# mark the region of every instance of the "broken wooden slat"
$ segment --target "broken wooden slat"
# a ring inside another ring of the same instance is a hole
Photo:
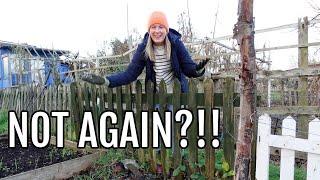
[[[117,123],[119,131],[122,132],[123,122],[123,113],[122,98],[122,86],[118,86],[120,87],[116,87],[116,105],[117,111],[118,121],[118,125]]]
[[[190,128],[188,133],[189,149],[189,160],[190,158],[189,164],[191,172],[194,173],[196,172],[196,169],[192,167],[198,162],[198,152],[197,141],[198,133],[197,135],[198,130],[197,123],[194,123],[198,121],[196,116],[194,116],[193,119],[193,123],[191,123]],[[196,96],[195,97],[196,90],[196,83],[194,79],[189,79],[189,85],[188,104],[188,109],[195,114],[196,111],[197,113]]]
[[[165,124],[165,111],[167,110],[166,107],[166,85],[164,81],[165,80],[161,80],[160,84],[159,85],[159,108],[160,115],[162,122],[162,124]],[[163,174],[167,174],[168,173],[168,169],[167,164],[168,166],[167,159],[167,154],[165,146],[163,141],[160,141],[160,146],[161,150],[160,154],[160,158],[163,170]]]
[[[210,144],[212,137],[212,128],[213,126],[211,114],[212,114],[213,103],[213,99],[209,97],[212,97],[213,93],[213,83],[212,79],[206,79],[204,82],[204,91],[205,97],[208,97],[208,98],[205,99],[205,112],[206,110],[205,125],[206,128],[205,133],[205,139],[207,140],[205,150],[206,159],[205,160],[205,175],[206,179],[214,179],[215,175],[215,151]]]
[[[136,120],[137,124],[136,124],[138,129],[141,129],[142,127],[142,115],[141,117],[142,109],[142,86],[140,81],[138,80],[136,83],[136,103],[135,101],[136,107]],[[143,163],[145,160],[144,153],[146,153],[147,152],[143,150],[145,149],[139,148],[138,151],[138,159],[140,163]],[[141,131],[138,130],[138,136],[141,140],[142,138],[142,136]]]
[[[174,140],[173,157],[173,168],[176,169],[181,164],[182,160],[180,146],[181,133],[180,135],[181,128],[181,124],[179,123],[174,122],[173,125],[173,129],[174,137],[173,142]],[[181,86],[180,83],[178,79],[174,79],[173,92],[173,96],[177,98],[172,98],[173,112],[174,115],[181,107],[180,104]],[[180,176],[181,179],[182,177],[182,175],[178,175]]]
[[[111,88],[107,88],[107,96],[108,110],[113,110],[113,92]]]
[[[147,104],[147,106],[149,115],[150,114],[152,114],[154,107],[154,95],[153,91],[154,89],[154,84],[150,81],[148,81],[146,85]],[[151,133],[149,133],[148,137],[149,145],[150,145],[148,149],[149,158],[149,162],[151,166],[151,172],[155,173],[156,171],[156,162],[153,155],[152,142],[153,137]],[[149,117],[149,119],[148,123],[149,129],[152,129],[152,117]]]
[[[77,87],[76,83],[72,83],[70,84],[70,88],[71,106],[71,110],[70,110],[73,115],[72,117],[71,124],[73,128],[72,131],[72,136],[75,138],[71,138],[78,140],[79,136],[80,126],[80,115],[78,103],[79,103],[77,97]]]
[[[91,100],[92,106],[91,110],[93,117],[96,133],[99,134],[99,123],[100,125],[99,120],[98,110],[97,101],[97,86],[93,84],[92,83],[90,87],[91,95]]]
[[[233,106],[233,102],[234,96],[233,98],[234,86],[234,79],[230,78],[226,78],[224,83],[223,104],[223,126],[224,138],[223,143],[224,155],[225,159],[231,167],[234,167],[235,149],[235,140],[233,139],[234,134],[234,126],[235,122],[234,119]]]

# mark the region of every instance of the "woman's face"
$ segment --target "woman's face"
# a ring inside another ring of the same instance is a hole
[[[149,32],[150,35],[152,40],[155,45],[163,45],[164,43],[165,38],[167,33],[167,31],[165,27],[166,26],[164,26],[160,24],[153,24],[155,25],[151,25]]]

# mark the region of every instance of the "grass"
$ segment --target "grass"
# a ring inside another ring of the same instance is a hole
[[[7,130],[8,126],[8,116],[7,111],[3,110],[0,110],[0,134],[2,134],[6,133],[8,129]]]
[[[109,149],[108,152],[103,155],[98,161],[94,169],[87,174],[74,177],[74,179],[80,180],[103,179],[109,179],[112,175],[112,168],[111,166],[115,163],[127,158],[133,158],[125,155],[125,150],[117,149]],[[233,176],[233,172],[229,166],[224,160],[223,154],[223,150],[222,149],[216,150],[215,155],[215,166],[221,179],[227,178],[222,175],[229,176]],[[280,176],[280,167],[274,164],[270,164],[269,169],[269,180],[279,180]],[[306,180],[306,171],[301,168],[295,168],[295,172],[294,179],[297,180]],[[200,167],[204,166],[205,160],[205,152],[202,150],[200,150],[198,156],[199,154],[199,159],[198,166]],[[198,177],[196,179],[203,179],[203,174],[193,174],[192,176],[196,175]],[[188,156],[188,152],[185,151],[181,154]],[[190,179],[194,179],[191,177]],[[143,167],[143,165],[140,166]]]
[[[74,179],[78,180],[105,179],[110,179],[112,175],[112,165],[117,162],[125,159],[126,158],[125,153],[123,150],[119,149],[109,149],[108,152],[103,155],[97,162],[95,166],[93,171],[91,171],[87,174],[74,177]]]
[[[273,164],[270,164],[269,167],[269,180],[279,180],[280,178],[280,167]],[[305,180],[307,175],[305,170],[301,168],[295,168],[294,177],[295,180]]]
[[[118,162],[127,158],[133,158],[126,155],[125,150],[117,149],[109,149],[108,152],[103,155],[98,161],[95,166],[93,170],[84,175],[79,175],[75,177],[74,178],[74,179],[81,180],[102,179],[108,179],[112,177],[112,167],[111,167],[114,163]],[[226,163],[223,159],[223,150],[217,150],[215,154],[216,158],[215,164],[216,168],[216,170],[220,171],[221,176],[226,173],[231,172],[231,170],[226,171],[224,170],[226,167],[225,163]],[[203,167],[205,163],[205,154],[204,150],[200,150],[199,153],[199,161],[198,165],[199,167]],[[193,177],[198,177],[196,178],[192,178],[191,176],[191,179],[203,179],[204,176],[201,174],[192,174]],[[140,167],[144,169],[149,169],[144,166],[149,166],[145,164],[140,164]],[[188,152],[186,151],[182,151],[184,155],[188,156]]]

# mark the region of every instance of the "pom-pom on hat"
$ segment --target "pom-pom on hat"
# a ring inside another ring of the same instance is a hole
[[[163,12],[159,11],[155,11],[150,15],[148,23],[148,32],[150,28],[153,24],[160,24],[164,26],[165,26],[166,29],[168,33],[169,31],[169,27],[168,22],[166,16]]]

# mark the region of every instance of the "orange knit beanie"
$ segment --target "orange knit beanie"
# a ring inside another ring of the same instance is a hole
[[[169,31],[169,27],[166,16],[163,12],[158,11],[154,11],[150,16],[148,23],[148,32],[150,28],[153,24],[160,24],[164,26],[165,26],[165,27],[168,33]]]

